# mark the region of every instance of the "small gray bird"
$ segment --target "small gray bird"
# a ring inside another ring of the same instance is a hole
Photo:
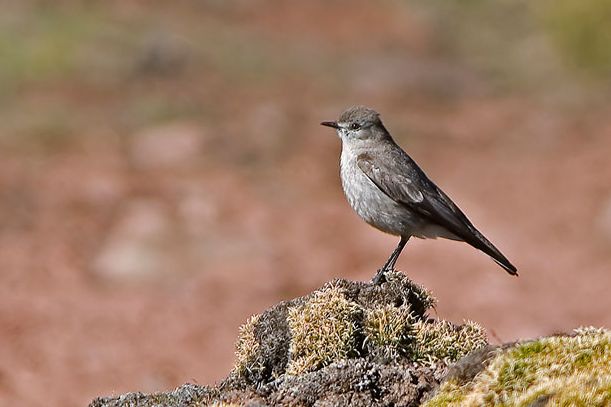
[[[517,270],[503,254],[477,230],[465,215],[444,192],[433,183],[413,160],[395,142],[384,126],[377,112],[367,107],[358,106],[349,108],[342,113],[337,121],[325,121],[320,124],[335,129],[342,142],[340,172],[343,189],[349,203],[359,216],[369,224],[382,231],[400,237],[399,244],[373,279],[378,284],[385,281],[384,273],[393,269],[400,254],[410,237],[414,236],[423,239],[440,237],[465,242],[487,254],[511,275],[517,275]]]

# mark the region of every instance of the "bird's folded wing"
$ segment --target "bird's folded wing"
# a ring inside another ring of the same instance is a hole
[[[455,204],[434,184],[426,176],[409,157],[401,155],[394,158],[393,168],[383,161],[375,159],[367,153],[357,156],[357,165],[363,172],[379,189],[396,202],[404,205],[428,220],[443,227],[457,236],[468,241],[472,237],[474,228],[471,223]],[[401,171],[396,170],[401,167]]]
[[[517,270],[501,252],[477,230],[464,214],[443,191],[430,181],[414,161],[402,152],[396,152],[390,157],[392,161],[376,159],[367,153],[357,156],[357,165],[370,180],[384,193],[396,202],[405,206],[425,219],[444,228],[457,237],[492,257],[496,262],[512,275],[517,275]]]

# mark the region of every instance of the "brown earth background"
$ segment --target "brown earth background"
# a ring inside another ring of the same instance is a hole
[[[3,1],[0,21],[0,406],[82,406],[98,395],[167,390],[185,382],[211,384],[230,370],[238,326],[248,317],[282,300],[302,295],[337,277],[368,280],[394,247],[397,239],[372,229],[354,215],[342,195],[338,174],[339,139],[318,122],[333,119],[347,106],[363,103],[378,110],[395,138],[520,270],[520,278],[511,278],[485,256],[464,244],[447,241],[410,241],[397,266],[438,297],[437,316],[459,322],[471,318],[486,327],[493,343],[545,335],[585,325],[611,326],[611,47],[611,6],[607,0],[481,1],[169,1]]]

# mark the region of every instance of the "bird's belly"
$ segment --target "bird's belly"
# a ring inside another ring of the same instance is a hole
[[[391,199],[376,186],[371,180],[359,171],[342,171],[342,183],[345,195],[350,205],[361,218],[369,224],[384,232],[395,235],[409,236],[414,234],[413,232],[420,229],[418,218],[407,208]]]

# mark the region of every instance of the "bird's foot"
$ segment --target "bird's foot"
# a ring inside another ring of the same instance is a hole
[[[386,277],[386,273],[393,270],[391,269],[393,268],[382,267],[384,268],[379,269],[374,277],[373,276],[372,283],[375,285],[381,285],[381,284],[386,282],[387,281]]]

